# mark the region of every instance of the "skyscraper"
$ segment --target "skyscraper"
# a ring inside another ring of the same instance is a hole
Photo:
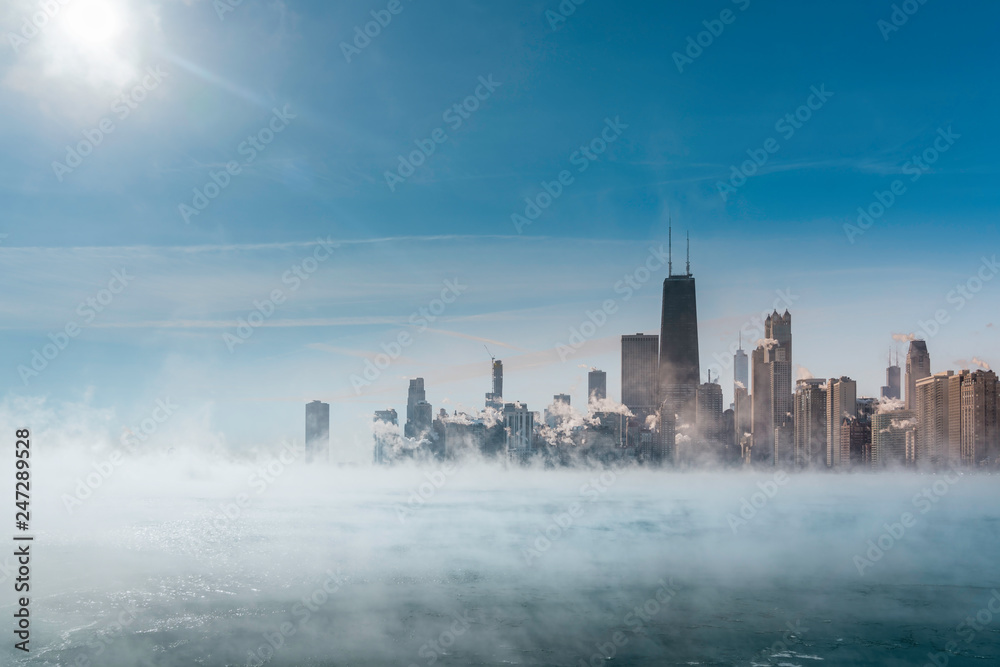
[[[734,389],[742,387],[749,392],[750,388],[749,383],[749,364],[748,356],[742,348],[742,334],[740,334],[739,343],[739,348],[734,355]]]
[[[330,404],[315,400],[306,405],[305,424],[305,451],[307,460],[313,460],[318,456],[328,454],[329,446],[330,420]]]
[[[834,468],[846,468],[850,466],[850,440],[842,437],[842,426],[845,420],[857,417],[857,393],[855,381],[846,376],[838,379],[832,377],[827,384],[827,465]]]
[[[639,443],[636,439],[641,429],[646,427],[648,418],[657,414],[658,409],[657,392],[657,382],[659,343],[658,336],[638,333],[634,335],[623,335],[621,341],[622,403],[632,412],[633,416],[629,423],[628,433],[633,442],[628,443],[633,446]]]
[[[872,442],[871,423],[863,421],[856,417],[849,417],[844,419],[841,428],[841,448],[847,447],[850,467],[871,467],[871,446]]]
[[[432,426],[433,414],[432,407],[426,400],[426,394],[423,378],[410,379],[409,384],[407,406],[407,419],[404,429],[404,435],[409,438],[419,439],[424,437],[430,430]]]
[[[951,377],[955,375],[953,371],[945,371],[917,380],[915,390],[918,423],[916,441],[916,464],[922,467],[943,467],[949,464],[950,416],[950,391],[952,387]]]
[[[1000,431],[998,431],[998,379],[993,371],[979,370],[966,376],[963,380],[961,390],[961,464],[968,466],[995,465],[1000,454]]]
[[[856,400],[856,415],[861,422],[870,423],[874,414],[877,412],[879,405],[878,399],[871,397],[858,397]]]
[[[607,397],[607,375],[605,371],[594,369],[589,372],[588,377],[588,404],[593,401],[604,401]]]
[[[494,359],[492,363],[492,391],[486,394],[486,407],[501,411],[503,410],[503,368],[502,361]]]
[[[677,414],[679,427],[685,424],[694,425],[697,390],[701,380],[700,369],[695,279],[690,272],[690,245],[688,241],[688,256],[685,275],[673,275],[672,270],[672,256],[668,262],[668,277],[664,279],[661,318],[659,361],[659,402],[668,415]],[[668,451],[672,450],[672,441],[663,443]]]
[[[770,370],[766,361],[766,352],[764,346],[759,346],[751,352],[752,372],[752,437],[751,462],[766,462],[772,460],[774,445],[774,433]]]
[[[748,437],[752,429],[750,390],[749,361],[748,356],[742,348],[742,336],[740,333],[739,348],[734,355],[734,373],[733,434],[735,449],[740,451],[740,459],[744,457],[743,446],[751,441]],[[735,457],[729,457],[731,462],[735,462]]]
[[[893,363],[890,356],[890,364],[886,370],[886,385],[881,388],[880,398],[885,399],[893,399],[897,400],[902,399],[900,382],[901,370],[897,363]]]
[[[947,456],[949,465],[956,466],[961,464],[962,454],[962,421],[961,400],[963,381],[971,375],[969,369],[963,369],[953,374],[948,380],[948,429]]]
[[[915,413],[907,410],[890,410],[876,413],[872,418],[872,467],[877,469],[898,466],[906,465],[906,433],[913,428],[915,421]]]
[[[797,466],[819,468],[826,467],[826,458],[827,418],[826,379],[804,379],[797,381],[794,399],[794,461]]]
[[[375,411],[373,421],[374,453],[374,463],[379,465],[391,462],[393,447],[399,440],[398,427],[398,416],[395,409]]]
[[[734,434],[734,455],[738,452],[738,456],[730,457],[729,462],[734,463],[738,460],[745,463],[751,450],[752,440],[752,403],[748,389],[736,387],[734,391],[734,414],[733,418]]]
[[[752,353],[753,378],[752,396],[753,404],[753,458],[757,461],[770,461],[777,465],[791,465],[794,459],[794,430],[793,426],[794,410],[792,396],[793,387],[791,370],[792,356],[791,314],[787,311],[782,315],[775,310],[764,322],[764,338]]]
[[[530,412],[525,405],[518,403],[506,403],[504,407],[505,448],[508,460],[513,461],[525,461],[534,449],[534,413]]]
[[[686,459],[692,462],[721,462],[724,449],[722,435],[723,396],[721,384],[713,382],[707,382],[700,385],[697,392],[696,413],[696,419],[697,429],[694,441],[689,443]],[[682,449],[678,444],[678,450]]]
[[[553,396],[553,401],[551,406],[544,411],[544,421],[546,425],[553,428],[564,422],[569,418],[570,414],[571,398],[569,394],[557,394]]]
[[[906,360],[906,385],[905,406],[906,410],[917,410],[916,399],[916,384],[919,380],[929,377],[931,373],[930,359],[925,340],[915,340],[910,342]]]
[[[792,348],[791,315],[787,310],[782,316],[775,310],[765,321],[765,362],[768,367],[768,382],[771,395],[772,423],[774,430],[774,453],[773,458],[775,465],[790,465],[794,458],[793,406],[792,401]]]

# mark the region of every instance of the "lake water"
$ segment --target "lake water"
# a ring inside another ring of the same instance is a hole
[[[983,665],[1000,664],[1000,612],[1000,550],[1000,476],[792,475],[780,485],[771,473],[675,473],[649,470],[589,471],[505,470],[480,463],[458,469],[297,467],[263,482],[251,465],[182,459],[129,461],[69,513],[63,493],[72,493],[79,468],[51,463],[33,517],[31,654],[16,651],[6,628],[0,663],[23,665],[555,665],[924,665]],[[4,573],[0,604],[7,619],[13,609],[10,574]]]

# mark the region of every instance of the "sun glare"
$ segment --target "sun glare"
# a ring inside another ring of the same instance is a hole
[[[45,35],[46,49],[50,58],[47,72],[72,78],[75,82],[96,87],[124,85],[134,77],[136,66],[133,46],[136,39],[133,33],[138,27],[130,25],[128,6],[123,0],[75,0],[65,5]]]
[[[77,0],[77,2],[67,7],[62,18],[62,30],[71,45],[86,51],[104,51],[113,48],[116,38],[120,36],[123,28],[120,10],[107,0]]]

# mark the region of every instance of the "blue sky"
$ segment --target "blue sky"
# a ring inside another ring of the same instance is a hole
[[[698,291],[703,371],[727,354],[739,331],[783,294],[792,294],[796,363],[817,376],[852,375],[864,394],[877,394],[892,333],[912,333],[942,309],[948,320],[928,342],[934,370],[961,367],[974,357],[996,364],[999,282],[988,282],[959,308],[954,295],[997,250],[997,6],[993,3],[928,1],[886,38],[878,21],[892,21],[893,3],[696,2],[627,4],[588,0],[552,28],[559,2],[400,2],[389,23],[347,62],[343,47],[387,2],[271,2],[248,0],[219,16],[219,2],[187,1],[71,0],[30,38],[22,30],[37,4],[11,1],[0,12],[0,68],[3,306],[0,339],[5,396],[76,402],[111,411],[123,426],[145,417],[159,397],[170,396],[199,425],[246,444],[301,435],[302,402],[329,399],[342,458],[364,460],[371,410],[405,406],[406,377],[425,376],[434,407],[481,406],[490,368],[484,342],[508,365],[505,394],[539,410],[564,390],[583,403],[588,365],[604,368],[617,398],[619,334],[657,330],[661,273],[652,275],[580,349],[564,361],[554,350],[607,299],[621,299],[614,286],[665,242],[669,216],[677,238],[690,231]],[[349,379],[404,331],[413,344],[358,396]],[[223,337],[276,289],[285,297],[263,325],[231,352]],[[17,370],[71,321],[82,329],[37,376],[24,381]],[[851,243],[844,229],[898,178],[905,188],[885,213]],[[518,230],[511,218],[566,170],[573,179],[533,223]],[[440,128],[445,137],[405,181],[390,189],[384,175]],[[750,155],[774,144],[765,164],[724,200],[717,187]],[[79,309],[124,267],[133,280],[90,320]],[[448,279],[466,287],[424,331],[409,318],[438,298]],[[728,23],[682,71],[674,59],[726,10]],[[295,290],[283,276],[316,255],[318,238],[340,243]],[[790,136],[775,124],[810,101],[812,87],[832,92]],[[908,163],[951,129],[947,149],[914,181]],[[580,162],[580,148],[600,136],[609,118],[620,129],[601,156]],[[214,175],[227,185],[195,216],[181,214]],[[100,143],[67,173],[67,147],[100,135]],[[459,127],[447,110],[480,92]],[[250,152],[248,137],[278,126],[271,142]],[[727,401],[732,372],[722,369]]]

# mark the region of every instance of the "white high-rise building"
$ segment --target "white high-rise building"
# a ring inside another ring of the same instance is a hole
[[[518,403],[505,403],[504,410],[505,446],[508,460],[515,461],[521,461],[527,458],[534,450],[534,413],[529,411],[525,405]]]
[[[925,340],[913,340],[910,344],[906,360],[906,383],[905,406],[907,410],[917,411],[916,396],[916,383],[920,380],[931,376],[930,359]]]
[[[827,421],[826,417],[827,401],[826,397],[827,381],[823,379],[804,379],[798,381],[794,398],[794,462],[798,467],[826,467],[826,455]]]
[[[923,467],[945,467],[951,463],[952,456],[950,444],[951,438],[951,393],[953,389],[953,371],[945,371],[917,380],[915,384],[915,395],[918,424],[916,440],[916,464]],[[960,396],[956,396],[956,400],[960,400]]]
[[[842,425],[845,419],[857,417],[857,395],[856,382],[847,376],[839,378],[831,378],[827,384],[827,465],[834,468],[846,468],[850,466],[850,441],[842,437]]]

